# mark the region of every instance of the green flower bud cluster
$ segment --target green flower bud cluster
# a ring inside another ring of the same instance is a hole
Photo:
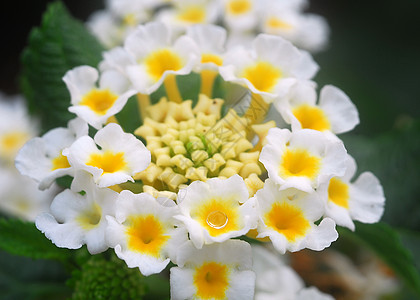
[[[93,256],[83,265],[81,269],[74,272],[71,282],[74,286],[74,292],[71,299],[74,300],[97,299],[116,299],[120,300],[129,299],[142,299],[146,292],[147,287],[143,281],[143,277],[137,268],[131,269],[126,266],[125,262],[113,256],[109,261],[101,256]]]

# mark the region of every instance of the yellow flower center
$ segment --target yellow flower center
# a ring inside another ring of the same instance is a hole
[[[176,71],[180,70],[183,66],[183,62],[181,57],[171,49],[161,49],[153,52],[146,57],[144,61],[146,68],[148,74],[156,81],[157,81],[161,78],[165,71]]]
[[[88,161],[85,165],[96,167],[103,170],[103,174],[108,173],[114,173],[119,171],[123,171],[127,168],[127,164],[125,161],[123,152],[114,153],[110,151],[106,151],[102,153],[97,153],[91,154]]]
[[[300,123],[303,129],[311,129],[321,131],[329,130],[331,128],[330,123],[323,110],[315,106],[312,106],[307,104],[303,104],[293,109],[293,113]]]
[[[264,217],[264,221],[267,226],[275,230],[286,237],[287,240],[293,242],[302,237],[306,234],[307,230],[310,229],[310,223],[305,217],[302,211],[298,208],[292,205],[285,203],[274,203],[271,208],[271,210],[266,213]]]
[[[86,230],[90,230],[94,228],[99,224],[102,217],[102,210],[100,206],[98,204],[94,203],[90,209],[83,212],[76,218],[76,220],[82,228]]]
[[[276,29],[283,29],[288,30],[293,28],[294,27],[290,24],[278,18],[274,17],[270,17],[267,21],[267,26]]]
[[[69,168],[70,166],[70,165],[66,156],[63,156],[61,153],[59,156],[55,157],[52,161],[52,166],[51,171],[53,171],[59,169]]]
[[[160,220],[153,215],[147,215],[143,216],[135,216],[128,218],[128,222],[129,226],[125,233],[128,235],[128,248],[133,251],[144,253],[151,256],[159,257],[162,249],[165,245],[169,238],[164,229],[164,224],[162,224]]]
[[[227,11],[233,15],[239,15],[244,14],[248,12],[252,9],[252,5],[251,1],[247,0],[232,0],[228,2],[227,7]]]
[[[205,11],[203,7],[195,6],[189,6],[191,7],[187,7],[181,11],[178,15],[178,19],[182,21],[187,22],[192,24],[196,24],[203,23],[205,20],[206,15]]]
[[[196,294],[197,298],[202,299],[226,299],[226,292],[229,286],[229,269],[226,265],[214,262],[207,262],[200,267],[195,270],[193,277],[193,281],[197,291]]]
[[[28,139],[29,137],[27,133],[25,132],[16,131],[12,131],[5,134],[1,137],[1,152],[12,154],[18,151],[25,143]]]
[[[138,23],[138,19],[134,13],[129,13],[124,16],[122,20],[123,25],[133,27],[137,25]]]
[[[275,67],[268,62],[262,62],[258,62],[253,65],[246,67],[243,72],[242,77],[249,80],[252,85],[258,90],[264,92],[271,92],[277,83],[280,78],[281,80],[282,74],[281,70]]]
[[[118,95],[115,94],[108,89],[102,90],[94,89],[89,92],[83,96],[82,100],[79,105],[83,105],[87,106],[98,115],[102,115],[106,114],[108,110],[112,107],[117,99],[118,99]]]
[[[321,159],[317,156],[310,154],[308,150],[302,149],[286,149],[283,155],[282,160],[280,164],[279,171],[279,175],[286,178],[296,176],[309,177],[307,178],[314,179],[319,172],[321,165]]]
[[[219,55],[208,53],[203,53],[201,59],[201,63],[213,63],[218,66],[222,66],[223,64],[223,60]]]
[[[349,188],[348,184],[347,184],[341,180],[335,177],[330,180],[330,181],[328,189],[328,199],[337,205],[343,207],[347,209],[349,208]]]

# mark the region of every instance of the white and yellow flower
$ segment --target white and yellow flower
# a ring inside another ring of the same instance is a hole
[[[259,15],[258,14],[258,0],[223,0],[222,2],[224,5],[224,15],[223,20],[227,28],[235,34],[247,31],[251,31],[257,27]]]
[[[384,209],[385,201],[383,189],[378,179],[370,172],[363,172],[352,184],[351,180],[355,175],[357,166],[355,160],[349,155],[346,172],[343,176],[333,178],[319,189],[321,194],[327,199],[325,216],[332,218],[338,225],[346,227],[355,231],[355,226],[352,220],[356,220],[365,223],[375,223],[379,221],[383,213]]]
[[[60,192],[60,188],[54,184],[48,190],[40,191],[36,182],[29,178],[21,175],[14,169],[0,168],[0,211],[5,214],[25,220],[34,222],[37,215],[43,212],[48,212],[53,198]]]
[[[223,65],[223,62],[225,50],[225,45],[227,34],[226,30],[222,27],[214,25],[208,24],[206,25],[197,25],[189,27],[187,31],[186,35],[193,39],[196,44],[198,48],[198,52],[201,59],[198,63],[194,70],[196,71],[200,71],[204,69],[218,70],[219,67]]]
[[[92,174],[95,182],[101,187],[107,187],[129,181],[134,182],[133,175],[147,168],[151,161],[151,155],[142,142],[133,135],[128,133],[125,133],[119,125],[114,123],[110,123],[96,133],[93,140],[90,136],[83,136],[78,139],[68,148],[63,151],[63,155],[68,157],[69,164],[77,170],[84,170]],[[99,145],[100,149],[96,146]]]
[[[263,148],[260,155],[260,160],[268,171],[269,178],[280,185],[280,190],[293,188],[310,193],[322,184],[328,182],[333,176],[342,176],[346,169],[347,153],[342,142],[337,139],[332,139],[327,135],[319,131],[308,129],[303,129],[295,132],[291,132],[287,129],[271,128],[266,138],[267,143]]]
[[[193,25],[202,24],[215,24],[221,12],[221,9],[219,1],[198,0],[173,0],[171,8],[163,9],[156,17],[156,19],[166,24],[176,32],[184,33],[186,29]]]
[[[245,183],[239,175],[235,175],[227,179],[212,178],[205,182],[199,181],[194,181],[187,187],[178,193],[177,201],[180,209],[180,214],[175,217],[184,223],[189,233],[191,240],[197,248],[201,248],[205,244],[210,244],[216,242],[223,242],[231,238],[240,236],[245,234],[251,229],[256,227],[257,218],[254,199],[248,199],[249,194]]]
[[[55,128],[49,131],[41,137],[36,137],[28,141],[22,148],[16,157],[16,167],[22,175],[28,176],[39,183],[39,188],[43,190],[51,186],[55,179],[67,175],[73,175],[74,171],[67,159],[62,153],[64,149],[71,146],[74,141],[80,137],[88,134],[88,125],[81,119],[77,118],[68,122],[67,128]]]
[[[359,122],[358,112],[356,107],[345,93],[336,87],[328,84],[321,89],[318,103],[316,103],[316,94],[315,85],[311,82],[298,82],[292,89],[290,94],[284,99],[275,102],[275,106],[282,116],[285,121],[291,125],[293,131],[301,129],[311,129],[321,131],[330,131],[335,134],[347,132],[353,129]]]
[[[115,217],[108,217],[109,226],[107,232],[107,238],[109,246],[114,248],[117,256],[125,261],[130,268],[138,267],[141,273],[146,276],[161,272],[168,264],[171,257],[174,262],[176,259],[176,251],[180,245],[187,241],[187,234],[185,230],[174,227],[180,222],[172,218],[178,213],[178,208],[172,200],[168,199],[158,199],[161,200],[169,200],[164,203],[160,202],[150,195],[146,193],[134,194],[129,191],[122,191],[118,199]]]
[[[196,249],[192,243],[188,242],[181,246],[178,252],[178,267],[173,267],[170,271],[171,299],[175,300],[196,299],[219,299],[242,300],[252,300],[254,295],[255,273],[251,271],[252,265],[252,259],[251,248],[249,244],[240,240],[229,240],[220,244],[205,245],[202,249]]]
[[[278,186],[272,181],[268,179],[265,183],[264,188],[258,191],[255,196],[258,202],[259,218],[260,218],[257,229],[258,234],[256,238],[263,238],[268,237],[271,241],[276,250],[283,254],[288,250],[292,252],[307,248],[318,251],[330,246],[330,244],[339,237],[335,229],[335,222],[329,218],[324,218],[319,225],[314,225],[323,215],[325,210],[323,203],[316,193],[307,193],[291,189],[280,191]]]
[[[165,81],[166,88],[169,79],[165,80],[169,75],[182,75],[189,74],[198,59],[197,48],[193,40],[186,36],[182,36],[174,42],[172,40],[172,35],[169,28],[161,22],[151,22],[144,25],[139,26],[133,33],[129,35],[125,41],[124,48],[135,58],[136,64],[127,66],[126,71],[135,89],[140,93],[148,95],[156,90]],[[175,80],[173,76],[168,77]]]
[[[265,0],[266,5],[261,5],[261,13],[260,22],[261,32],[281,36],[288,40],[298,47],[312,52],[316,52],[324,49],[328,41],[329,33],[329,28],[327,23],[323,17],[313,14],[304,14],[293,5],[287,4],[283,1],[269,0]]]
[[[200,60],[194,68],[195,71],[201,74],[201,82],[200,93],[204,94],[210,97],[212,96],[215,77],[219,74],[219,69],[223,64],[225,50],[225,46],[227,34],[226,30],[222,27],[214,25],[207,24],[205,25],[198,25],[192,26],[187,29],[187,36],[191,37],[195,42],[198,48],[198,52],[200,56]]]
[[[21,147],[30,139],[38,134],[38,122],[29,117],[23,98],[19,95],[13,96],[7,96],[0,92],[0,165],[12,166],[16,155]]]
[[[106,215],[115,215],[115,203],[119,194],[107,188],[98,188],[92,180],[91,175],[83,171],[76,173],[75,181],[78,183],[73,182],[72,189],[66,189],[55,197],[50,208],[50,213],[42,213],[36,219],[36,226],[41,231],[58,247],[72,249],[77,249],[86,244],[88,251],[92,254],[100,253],[108,249],[105,236],[107,225]],[[83,195],[79,192],[84,191]]]
[[[131,89],[129,83],[124,76],[113,70],[108,70],[99,75],[97,69],[89,66],[80,66],[68,71],[62,79],[66,84],[71,96],[71,105],[68,110],[75,114],[92,126],[99,130],[107,122],[109,118],[119,112],[124,106],[129,98],[137,92]],[[99,78],[99,86],[95,85]]]
[[[224,80],[237,83],[250,89],[253,94],[262,97],[266,102],[271,103],[275,98],[285,96],[293,84],[298,80],[304,80],[312,78],[318,70],[318,66],[312,59],[308,53],[304,53],[299,50],[288,41],[278,36],[264,34],[260,34],[254,39],[251,51],[242,47],[236,47],[229,50],[226,54],[224,62],[224,66],[220,68],[220,73]]]

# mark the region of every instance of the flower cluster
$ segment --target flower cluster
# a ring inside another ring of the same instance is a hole
[[[30,140],[20,151],[16,159],[16,165],[20,172],[36,180],[40,189],[49,188],[56,178],[66,175],[73,177],[71,186],[55,197],[48,212],[40,214],[36,220],[37,227],[58,247],[76,249],[86,245],[92,255],[111,248],[131,268],[138,268],[144,276],[161,272],[171,262],[177,266],[170,269],[171,299],[253,299],[255,290],[276,294],[277,290],[264,290],[253,269],[251,245],[239,238],[246,235],[251,239],[272,244],[275,250],[282,254],[303,249],[323,250],[338,238],[336,223],[354,230],[353,220],[369,223],[378,222],[383,212],[384,198],[381,185],[372,173],[364,173],[354,182],[350,182],[357,167],[337,135],[353,129],[359,122],[357,110],[346,94],[334,86],[323,86],[317,101],[317,85],[312,80],[318,68],[311,56],[280,36],[260,34],[254,38],[250,47],[226,48],[227,31],[215,25],[197,25],[188,27],[182,35],[161,22],[151,22],[133,29],[122,45],[105,52],[98,68],[80,66],[68,71],[63,79],[71,95],[70,111],[77,116],[64,128],[53,129],[41,137]],[[223,1],[226,23],[233,27],[244,22],[238,13],[257,14],[257,1]],[[133,132],[126,132],[119,114],[130,102],[138,106],[141,122]],[[219,2],[173,1],[175,7],[168,14],[175,14],[189,5],[197,10],[183,12],[193,19],[198,9],[211,13],[204,5],[219,5]],[[187,86],[198,84],[199,95],[185,100],[179,82],[187,77]],[[312,295],[323,296],[313,290],[303,290],[300,282],[291,292],[298,299],[306,299]],[[277,110],[286,125],[278,128],[275,121],[266,118],[271,107]],[[216,82],[223,82],[226,90],[224,96],[214,97]],[[153,97],[162,86],[167,95],[154,102]],[[286,18],[269,21],[281,27],[288,27]],[[122,19],[127,22],[141,17],[125,15]],[[114,8],[125,12],[124,0],[118,5]],[[96,131],[92,138],[88,133],[89,126]]]
[[[5,214],[25,220],[34,221],[39,212],[44,211],[48,211],[52,200],[59,190],[58,186],[54,184],[51,188],[45,191],[38,190],[37,185],[32,179],[21,176],[14,166],[14,159],[20,148],[30,139],[34,137],[39,133],[37,121],[29,117],[23,98],[20,96],[7,96],[0,93],[0,196],[0,211]]]
[[[197,0],[106,0],[106,9],[94,13],[90,18],[88,25],[92,33],[103,43],[105,47],[110,48],[121,45],[126,37],[135,30],[138,25],[154,20],[161,21],[170,27],[178,34],[183,34],[189,27],[200,24],[218,24],[228,29],[229,33],[228,45],[242,44],[251,42],[256,33],[266,33],[281,36],[301,48],[313,52],[324,50],[328,40],[329,30],[327,23],[321,16],[303,12],[308,5],[308,1],[302,0]]]

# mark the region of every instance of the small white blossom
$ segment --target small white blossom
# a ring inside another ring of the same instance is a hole
[[[324,199],[326,199],[326,210],[325,215],[335,220],[337,224],[348,228],[354,231],[355,227],[353,219],[364,223],[375,223],[379,221],[383,213],[384,209],[385,201],[383,189],[378,179],[370,172],[363,172],[352,184],[351,180],[354,176],[356,172],[356,163],[354,159],[349,156],[346,173],[342,176],[338,177],[334,177],[320,188],[320,193],[324,195]]]
[[[81,137],[77,140],[68,148],[63,151],[63,155],[67,156],[70,165],[77,170],[84,170],[92,174],[95,182],[101,187],[107,187],[125,182],[129,180],[134,182],[133,175],[146,169],[151,161],[151,156],[150,152],[141,141],[137,139],[134,135],[124,132],[120,126],[114,123],[111,123],[106,126],[97,132],[93,139],[88,136]],[[98,144],[102,149],[98,149]]]
[[[176,262],[176,252],[179,246],[187,241],[187,234],[185,230],[174,227],[180,222],[173,218],[178,212],[178,208],[172,200],[168,199],[161,199],[157,200],[152,196],[146,193],[134,194],[129,191],[122,191],[119,196],[117,203],[117,209],[114,217],[108,217],[109,226],[107,230],[107,237],[108,243],[115,251],[118,257],[124,260],[130,268],[138,267],[141,273],[146,276],[152,274],[161,272],[168,264],[171,257]],[[164,203],[160,200],[166,200]]]
[[[67,159],[61,151],[70,146],[77,138],[88,134],[88,125],[81,119],[77,118],[68,122],[68,128],[55,128],[49,131],[41,137],[35,137],[26,143],[19,152],[16,158],[16,167],[22,174],[30,177],[39,183],[39,188],[43,190],[51,186],[55,179],[67,175],[73,175],[74,171]]]
[[[252,259],[251,248],[249,244],[240,240],[229,240],[223,243],[214,244],[205,246],[201,249],[196,249],[192,243],[188,242],[180,247],[178,257],[178,267],[173,267],[170,271],[171,299],[175,300],[196,299],[219,299],[242,300],[252,300],[254,295],[255,273],[251,271],[252,263]]]
[[[258,202],[259,217],[260,219],[257,229],[258,233],[257,238],[261,238],[268,237],[272,242],[276,250],[283,254],[288,250],[292,252],[307,248],[319,251],[327,247],[339,237],[335,229],[335,223],[332,219],[328,218],[323,219],[319,225],[314,224],[324,215],[324,205],[315,192],[310,194],[292,189],[280,191],[278,187],[275,183],[268,179],[265,183],[264,188],[258,191],[255,196]]]
[[[77,249],[86,244],[88,251],[92,254],[100,253],[108,249],[105,237],[107,225],[106,215],[115,215],[115,203],[118,195],[119,194],[107,188],[98,188],[88,173],[82,171],[77,173],[75,179],[78,183],[72,185],[72,190],[66,189],[55,197],[51,205],[51,213],[41,213],[36,219],[36,226],[41,231],[58,247],[72,249]],[[84,191],[83,195],[79,192]]]
[[[239,175],[235,175],[227,179],[212,178],[205,182],[195,181],[178,193],[177,201],[180,209],[180,214],[175,217],[184,223],[188,230],[190,238],[196,247],[200,248],[205,244],[225,241],[233,237],[237,237],[245,234],[251,229],[256,227],[257,218],[254,199],[248,199],[248,191],[244,181]]]
[[[107,121],[110,117],[120,112],[130,97],[136,93],[133,89],[129,89],[129,83],[126,78],[116,71],[108,70],[99,75],[97,69],[89,66],[80,66],[68,71],[63,78],[71,95],[71,105],[68,110],[75,114],[97,129],[100,129]],[[99,78],[98,87],[96,84]]]
[[[271,128],[266,138],[268,143],[263,147],[260,156],[260,160],[264,165],[268,172],[269,178],[280,185],[280,189],[295,188],[309,193],[335,176],[342,176],[346,169],[347,152],[342,142],[337,139],[332,139],[327,135],[321,132],[309,129],[303,129],[295,132],[291,132],[287,129]]]

